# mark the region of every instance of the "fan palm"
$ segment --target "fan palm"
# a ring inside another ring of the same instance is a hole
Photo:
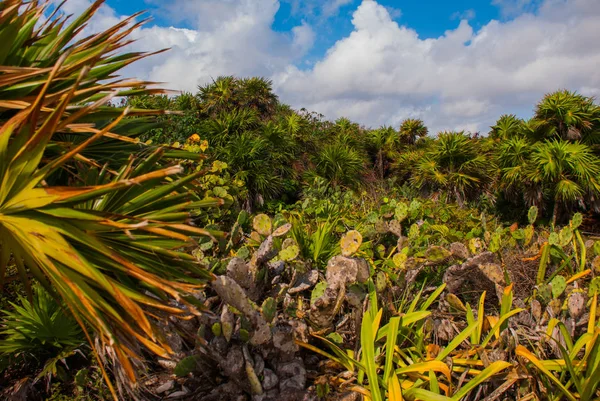
[[[368,133],[368,147],[375,159],[375,167],[378,172],[380,178],[383,179],[391,159],[392,154],[395,150],[399,142],[399,139],[396,131],[391,127],[382,127],[375,130],[370,130]]]
[[[594,155],[590,147],[584,144],[560,140],[552,140],[539,142],[531,144],[524,138],[513,138],[501,144],[498,155],[498,164],[500,168],[500,188],[507,193],[509,199],[516,201],[516,197],[521,193],[527,206],[536,206],[543,209],[547,203],[553,204],[552,222],[555,223],[559,215],[561,205],[568,206],[578,205],[583,208],[597,208],[600,178],[600,159]]]
[[[597,203],[600,192],[600,159],[596,157],[588,146],[580,143],[572,143],[560,140],[552,140],[535,145],[531,157],[531,162],[529,166],[528,179],[537,184],[542,185],[549,194],[554,204],[552,223],[554,224],[559,215],[561,205],[573,205],[579,203],[580,206],[585,206],[586,201],[592,206]]]
[[[588,143],[598,142],[600,133],[594,129],[593,121],[598,108],[593,102],[593,99],[581,95],[567,90],[562,90],[553,93],[547,94],[537,106],[535,113],[535,118],[541,123],[541,127],[547,129],[549,134],[545,137],[557,137],[569,141],[581,140]]]
[[[126,20],[103,32],[81,39],[74,39],[103,2],[97,1],[69,25],[63,17],[41,20],[48,3],[8,0],[0,3],[0,41],[13,45],[3,47],[0,57],[0,280],[4,281],[8,263],[12,260],[30,295],[32,279],[37,281],[54,296],[62,298],[84,330],[93,329],[103,345],[111,345],[118,360],[130,380],[136,380],[131,360],[138,357],[133,344],[141,344],[157,354],[168,358],[171,349],[158,333],[151,317],[159,310],[173,315],[196,311],[190,292],[202,285],[211,275],[195,259],[179,250],[193,244],[193,237],[221,235],[187,224],[193,210],[223,203],[218,199],[198,200],[192,183],[201,173],[184,176],[181,166],[160,164],[170,150],[143,146],[130,138],[124,130],[131,129],[137,134],[145,119],[126,119],[130,110],[107,106],[112,97],[148,93],[140,89],[128,90],[122,88],[143,87],[149,83],[113,79],[117,70],[149,54],[112,55],[128,43],[127,35],[139,25]],[[115,141],[129,152],[127,164],[117,168],[117,159],[102,157],[102,148],[97,149],[99,157],[86,151],[103,142]],[[186,310],[169,305],[167,299],[176,299],[186,306]],[[132,110],[131,114],[148,115],[152,112]],[[68,172],[69,179],[55,178],[62,172]],[[143,159],[130,152],[144,150]]]
[[[401,124],[399,133],[401,138],[402,142],[408,145],[414,145],[418,139],[422,138],[428,135],[428,130],[424,123],[421,119],[405,119]]]
[[[490,137],[501,140],[505,140],[519,136],[522,136],[524,132],[524,122],[513,114],[508,115],[506,114],[500,117],[494,126],[491,127]]]
[[[316,172],[319,176],[328,180],[333,186],[340,185],[351,187],[355,187],[361,180],[361,173],[364,167],[364,159],[356,150],[341,143],[335,143],[327,145],[315,156]]]
[[[485,191],[488,185],[493,180],[493,166],[485,155],[480,152],[475,139],[471,139],[462,132],[442,132],[433,145],[414,166],[414,170],[411,180],[418,188],[433,191],[447,191],[461,206],[466,199],[471,199]]]

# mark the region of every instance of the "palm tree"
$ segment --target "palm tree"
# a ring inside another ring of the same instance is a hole
[[[585,208],[586,201],[591,207],[597,206],[598,198],[600,194],[600,159],[596,157],[588,146],[580,143],[572,143],[561,140],[552,140],[536,144],[531,155],[531,161],[527,173],[528,179],[544,188],[553,202],[552,224],[554,225],[559,215],[561,205],[567,206],[576,205]]]
[[[272,85],[272,81],[261,77],[253,77],[242,80],[239,83],[243,97],[243,102],[242,107],[247,107],[256,111],[261,118],[265,119],[269,119],[273,117],[279,103],[278,98],[273,92]]]
[[[378,129],[368,131],[368,148],[374,157],[375,159],[375,167],[379,175],[380,179],[383,179],[386,171],[390,163],[393,153],[396,149],[399,142],[398,136],[395,130],[391,127],[384,126]]]
[[[594,104],[592,99],[567,90],[562,90],[545,95],[541,102],[537,105],[534,118],[540,122],[540,128],[545,128],[547,133],[546,138],[557,137],[564,140],[568,140],[572,141],[581,140],[588,143],[597,141],[599,133],[594,128],[593,121],[598,108]]]
[[[502,143],[498,155],[498,164],[500,168],[500,189],[506,193],[508,199],[516,200],[517,196],[522,195],[526,206],[536,206],[543,210],[548,204],[552,205],[552,224],[555,224],[560,215],[560,208],[576,206],[585,209],[590,208],[598,210],[598,197],[600,189],[600,158],[594,155],[590,147],[584,144],[562,140],[550,140],[532,144],[523,138],[514,138]]]
[[[520,119],[513,114],[508,115],[506,114],[501,116],[494,126],[491,127],[490,137],[494,139],[501,140],[507,140],[516,137],[524,135],[524,121]]]
[[[74,40],[103,2],[97,1],[79,17],[67,25],[65,16],[48,17],[48,3],[8,0],[0,3],[0,24],[4,43],[12,43],[1,55],[0,96],[0,269],[0,282],[5,279],[7,263],[12,262],[31,297],[31,281],[36,280],[55,297],[61,297],[90,340],[89,328],[98,336],[102,347],[112,347],[115,356],[129,379],[134,381],[136,376],[132,363],[139,355],[135,344],[141,344],[158,355],[168,357],[170,348],[151,321],[158,312],[180,314],[197,311],[188,295],[211,276],[194,258],[179,250],[194,244],[193,237],[204,236],[216,237],[221,234],[189,225],[188,221],[195,211],[223,203],[218,199],[198,200],[193,183],[202,172],[185,175],[181,166],[160,161],[171,150],[143,145],[133,139],[145,125],[145,118],[127,119],[128,113],[142,117],[153,113],[108,106],[113,97],[157,93],[140,89],[148,84],[136,80],[113,80],[120,68],[149,55],[145,53],[114,54],[128,43],[128,36],[139,24],[134,24],[134,16],[99,34]],[[118,158],[101,152],[85,152],[104,141],[120,142],[121,154]],[[168,299],[178,300],[186,309],[170,306]],[[129,154],[127,164],[117,166],[127,150]],[[143,151],[137,156],[132,150]]]
[[[409,145],[414,145],[418,139],[428,136],[428,130],[424,123],[421,119],[409,119],[404,120],[401,124],[399,133],[402,143]]]
[[[345,144],[336,142],[325,146],[322,149],[314,158],[316,173],[321,177],[329,181],[332,186],[341,185],[350,187],[354,187],[361,182],[360,176],[364,168],[364,159],[360,153],[351,147],[346,146]]]
[[[480,151],[476,141],[468,137],[462,132],[445,132],[440,134],[430,149],[424,153],[420,160],[416,164],[410,181],[419,188],[433,192],[444,191],[453,196],[458,204],[462,206],[466,200],[474,198],[486,190],[493,178],[494,168],[488,157]]]

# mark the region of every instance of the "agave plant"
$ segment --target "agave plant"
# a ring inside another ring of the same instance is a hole
[[[188,224],[191,212],[199,207],[221,204],[220,199],[199,201],[193,191],[193,181],[201,172],[185,176],[180,165],[159,164],[172,150],[144,147],[131,138],[145,127],[143,118],[127,119],[131,115],[145,116],[153,112],[107,107],[113,97],[154,92],[146,89],[126,89],[145,87],[149,83],[112,78],[119,69],[149,54],[143,53],[114,54],[129,42],[127,37],[139,24],[127,19],[103,32],[80,39],[76,38],[103,1],[97,1],[71,24],[63,17],[40,18],[48,12],[48,3],[8,0],[0,3],[0,40],[13,46],[3,48],[0,56],[0,280],[4,281],[8,264],[12,262],[31,297],[31,282],[37,281],[54,296],[61,297],[90,340],[90,327],[103,345],[110,345],[129,379],[135,382],[135,373],[130,359],[138,357],[132,344],[139,343],[160,356],[169,357],[170,348],[158,333],[151,317],[162,311],[172,314],[184,314],[183,308],[169,305],[167,299],[176,299],[191,312],[196,310],[189,294],[211,275],[181,249],[194,243],[193,237],[221,235]],[[116,144],[120,145],[120,158],[107,157]],[[138,158],[132,150],[145,152]],[[119,160],[128,161],[120,167]]]

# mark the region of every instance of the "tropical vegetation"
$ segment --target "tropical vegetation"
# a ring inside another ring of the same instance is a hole
[[[0,393],[3,399],[52,400],[156,399],[249,400],[505,400],[591,400],[600,398],[600,327],[597,304],[600,284],[600,106],[591,98],[562,89],[542,97],[529,121],[503,114],[487,133],[430,132],[422,120],[409,117],[397,127],[368,128],[342,117],[332,122],[314,111],[296,110],[281,102],[267,78],[222,76],[197,88],[197,92],[169,95],[151,83],[119,76],[123,67],[154,54],[125,52],[131,33],[146,21],[135,15],[102,32],[88,34],[88,24],[103,2],[99,0],[80,16],[68,17],[50,3],[9,0],[0,3],[0,44],[0,84]]]

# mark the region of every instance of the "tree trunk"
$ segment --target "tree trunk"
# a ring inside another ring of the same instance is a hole
[[[557,200],[555,200],[552,217],[552,228],[556,227],[555,226],[559,211],[559,201]]]

